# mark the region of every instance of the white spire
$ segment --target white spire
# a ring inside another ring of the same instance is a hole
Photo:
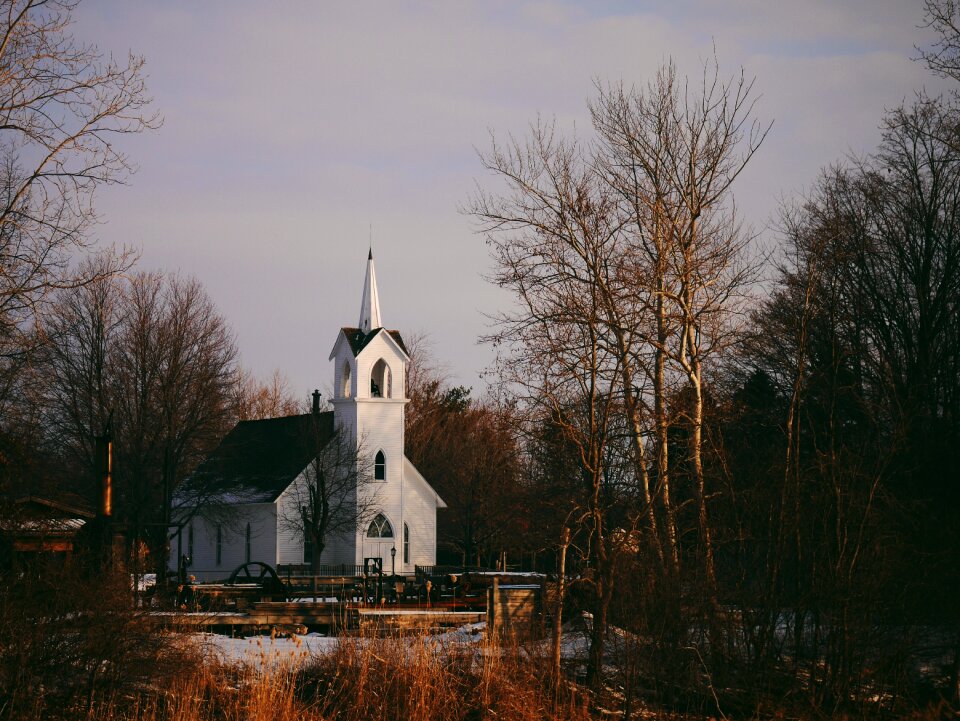
[[[376,282],[374,263],[371,249],[369,253],[362,297],[359,325],[360,330],[365,334],[374,329],[382,327],[378,294]]]

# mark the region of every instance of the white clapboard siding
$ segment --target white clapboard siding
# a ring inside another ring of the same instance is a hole
[[[308,496],[305,474],[301,474],[284,492],[277,500],[278,527],[277,534],[278,564],[302,564],[306,562],[303,552],[304,546],[302,530],[295,519],[299,518],[299,507]],[[346,537],[341,535],[328,537],[320,561],[323,564],[355,564],[355,542],[353,533],[349,533]]]
[[[413,572],[415,565],[434,565],[436,561],[436,518],[438,503],[442,503],[435,492],[409,460],[405,458],[404,491],[404,518],[410,530],[410,553],[409,562],[403,565],[403,572]]]
[[[192,562],[188,572],[199,581],[208,581],[224,579],[246,561],[246,526],[250,525],[250,560],[263,562],[275,566],[277,553],[276,508],[272,503],[256,504],[238,504],[235,510],[220,519],[206,518],[202,516],[195,517],[179,536],[183,544],[183,554],[189,551],[189,525],[193,526],[194,541]],[[170,568],[176,571],[180,553],[177,538],[173,538],[171,549]],[[221,546],[220,563],[217,562],[216,543],[218,525],[221,530]]]

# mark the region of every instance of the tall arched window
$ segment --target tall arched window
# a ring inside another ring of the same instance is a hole
[[[246,527],[245,544],[245,562],[248,563],[251,561],[251,547],[252,533],[251,524],[247,523]]]
[[[374,478],[378,481],[386,481],[386,466],[385,455],[382,450],[377,452],[375,459],[374,470]]]
[[[371,397],[377,397],[390,398],[392,393],[392,381],[390,369],[385,360],[381,359],[375,363],[371,372]]]
[[[345,361],[341,375],[341,397],[348,398],[351,396],[351,369],[349,361]]]
[[[188,557],[192,560],[194,553],[194,527],[192,521],[188,527],[188,534],[187,553]]]
[[[386,517],[381,512],[371,521],[366,534],[368,538],[393,538],[393,529]]]
[[[223,533],[221,524],[216,524],[215,555],[215,561],[218,567],[222,561],[222,551]]]
[[[405,564],[409,564],[410,554],[410,532],[408,524],[404,522],[403,527],[403,561]]]

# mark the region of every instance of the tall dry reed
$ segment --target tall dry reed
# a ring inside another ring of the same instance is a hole
[[[386,721],[390,719],[408,719],[412,721],[459,721],[463,719],[493,718],[514,721],[529,721],[544,719],[573,720],[589,718],[584,701],[565,689],[558,700],[554,693],[550,678],[548,661],[513,642],[502,643],[485,639],[479,643],[464,642],[461,637],[420,634],[382,638],[367,637],[343,639],[332,653],[317,659],[303,671],[305,685],[326,716],[343,721]]]
[[[163,678],[133,694],[117,694],[105,689],[82,714],[78,708],[61,717],[105,721],[382,721],[468,721],[487,718],[508,721],[584,721],[590,717],[584,701],[566,688],[559,698],[555,697],[546,664],[519,644],[488,641],[472,642],[421,633],[392,637],[344,636],[329,653],[312,655],[295,646],[278,656],[263,642],[245,664],[229,664],[209,653],[186,654],[181,672]],[[34,721],[51,716],[49,707],[45,713],[18,715],[15,721]]]

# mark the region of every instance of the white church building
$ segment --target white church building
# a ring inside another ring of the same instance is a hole
[[[334,410],[321,413],[315,406],[314,413],[238,423],[186,482],[190,492],[179,497],[181,517],[190,517],[171,544],[171,570],[175,570],[182,554],[191,558],[189,573],[201,581],[224,579],[245,562],[264,562],[274,567],[309,564],[312,551],[303,531],[287,520],[296,517],[310,477],[311,464],[325,443],[344,442],[354,451],[357,464],[373,470],[368,481],[355,484],[354,498],[347,498],[359,517],[349,529],[326,539],[320,564],[362,565],[367,558],[380,558],[384,572],[412,573],[415,566],[436,564],[437,509],[447,506],[404,454],[404,424],[408,355],[400,333],[382,326],[372,251],[368,257],[358,327],[341,327],[329,358],[334,362]]]

